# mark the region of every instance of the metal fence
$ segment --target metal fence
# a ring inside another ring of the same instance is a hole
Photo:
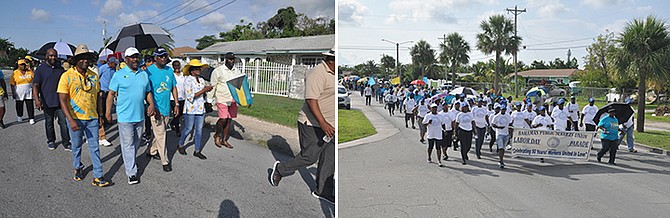
[[[293,70],[293,66],[284,64],[264,61],[255,61],[246,63],[242,62],[235,65],[241,72],[246,74],[248,78],[250,87],[252,93],[281,96],[288,97],[290,93],[291,77]]]

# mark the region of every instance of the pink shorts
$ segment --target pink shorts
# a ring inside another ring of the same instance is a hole
[[[218,115],[219,118],[235,118],[237,117],[238,109],[237,103],[233,101],[231,104],[231,106],[227,106],[226,104],[217,103]]]

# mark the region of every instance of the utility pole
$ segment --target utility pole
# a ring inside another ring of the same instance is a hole
[[[408,41],[399,43],[384,39],[380,39],[383,41],[391,43],[396,45],[396,73],[398,77],[402,78],[400,74],[399,67],[399,46],[400,44],[413,43],[413,41]],[[402,81],[399,83],[402,84]]]
[[[103,28],[102,32],[103,38],[103,47],[107,46],[105,45],[106,35],[106,21],[103,20]]]
[[[445,47],[446,45],[446,41],[447,39],[446,34],[443,34],[443,37],[441,38],[438,37],[438,39],[443,40]],[[451,78],[452,84],[453,86],[455,83],[455,76],[454,78],[452,74],[452,80]],[[449,72],[446,72],[447,76],[445,76],[445,79],[449,78],[448,77]],[[445,63],[445,67],[446,69],[446,65]]]
[[[514,14],[514,32],[515,40],[517,37],[517,16],[524,12],[526,12],[526,8],[519,10],[516,5],[513,9],[509,8],[505,10]],[[518,48],[516,48],[513,55],[514,59],[514,69],[515,77],[514,75],[515,85],[515,95],[517,99],[518,97],[518,88],[517,69],[517,52]]]

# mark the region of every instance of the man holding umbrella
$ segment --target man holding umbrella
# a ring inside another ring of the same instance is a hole
[[[602,144],[602,148],[597,154],[597,161],[600,162],[605,153],[609,152],[610,155],[608,163],[611,165],[615,165],[616,150],[617,152],[619,142],[618,133],[619,127],[618,129],[619,122],[616,116],[616,109],[611,108],[607,111],[608,115],[601,118],[598,124],[598,130],[602,131],[600,134]]]

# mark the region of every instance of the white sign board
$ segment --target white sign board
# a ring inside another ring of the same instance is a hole
[[[547,130],[539,130],[518,128],[514,128],[513,138],[511,138],[512,152],[513,155],[543,158],[556,158],[579,159],[588,160],[592,145],[595,132],[578,131],[574,132],[570,132]]]

